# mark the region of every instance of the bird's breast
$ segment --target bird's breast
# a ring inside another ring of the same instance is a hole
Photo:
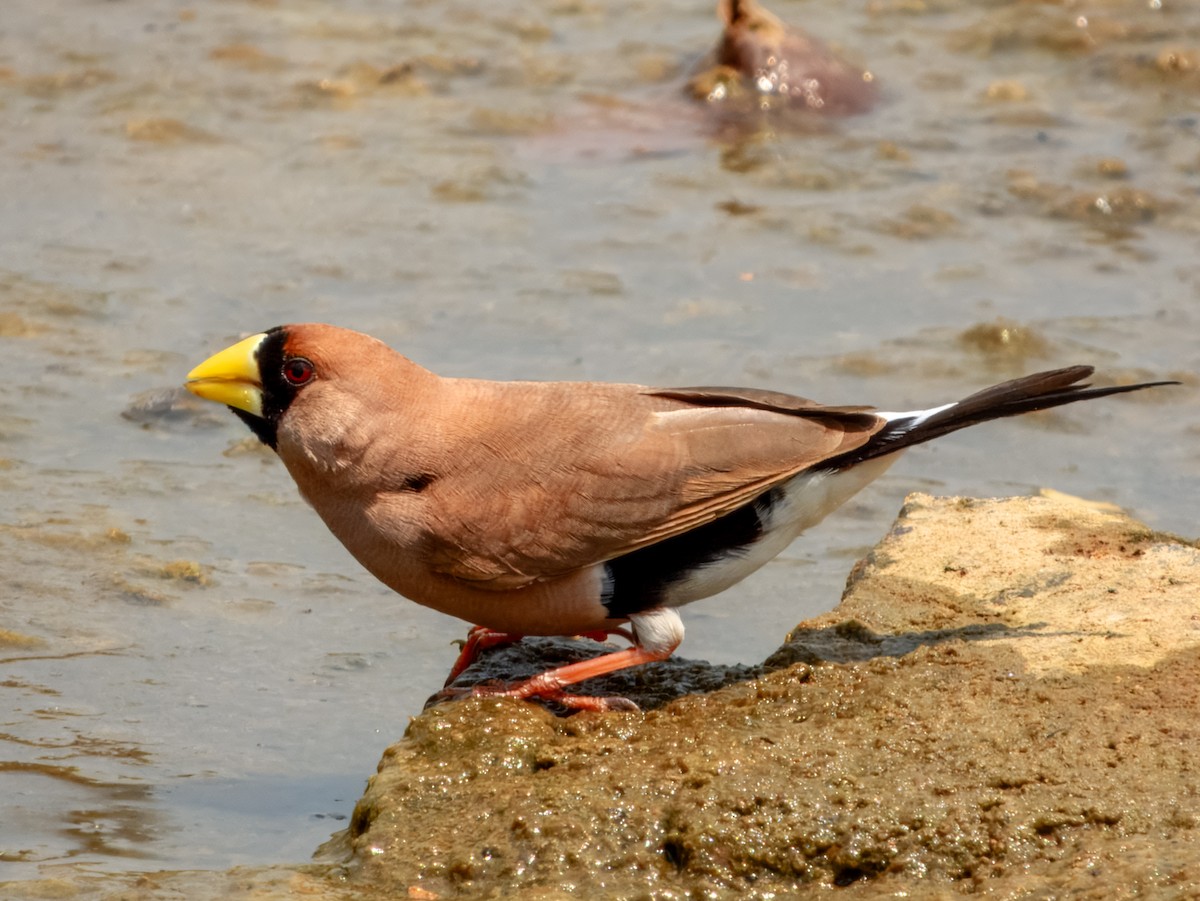
[[[499,590],[441,573],[430,564],[433,523],[429,500],[422,491],[401,491],[376,494],[368,500],[322,489],[305,495],[331,531],[361,565],[385,585],[412,601],[469,622],[502,631],[533,635],[566,635],[603,629],[623,621],[612,617],[601,601],[604,584],[603,567],[595,566],[515,589]]]

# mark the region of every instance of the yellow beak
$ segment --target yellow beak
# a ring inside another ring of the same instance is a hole
[[[265,332],[247,338],[209,358],[189,372],[185,386],[191,392],[203,398],[231,406],[257,416],[262,417],[262,386],[257,357],[258,347],[265,337]]]

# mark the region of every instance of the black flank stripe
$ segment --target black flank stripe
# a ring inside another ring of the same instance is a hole
[[[670,585],[684,580],[693,572],[729,556],[743,552],[763,535],[764,526],[772,508],[782,497],[781,489],[775,487],[753,501],[710,523],[615,559],[606,564],[610,582],[610,593],[602,600],[612,618],[621,618],[659,605]]]

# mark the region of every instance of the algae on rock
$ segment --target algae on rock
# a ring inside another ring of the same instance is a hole
[[[756,679],[753,672],[715,674],[721,690],[683,696],[644,713],[556,717],[538,705],[504,700],[473,700],[426,710],[385,754],[346,835],[352,883],[363,889],[447,897],[557,897],[569,892],[608,898],[767,897],[804,888],[847,886],[856,897],[908,891],[1018,895],[1030,891],[1075,892],[1077,897],[1193,897],[1200,893],[1200,773],[1193,761],[1200,730],[1200,551],[1190,543],[1151,531],[1124,516],[1039,497],[974,502],[913,495],[887,538],[856,568],[837,610],[797,628]],[[650,667],[637,678],[652,685],[657,672]]]

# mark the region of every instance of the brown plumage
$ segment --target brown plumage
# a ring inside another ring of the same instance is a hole
[[[556,697],[576,706],[622,707],[620,699],[589,699],[562,694],[563,686],[625,666],[667,657],[683,638],[676,607],[723,590],[755,570],[889,466],[903,448],[984,420],[1150,386],[1091,388],[1078,384],[1092,369],[1076,367],[1025,377],[930,411],[884,415],[865,407],[832,407],[768,390],[721,388],[658,389],[635,385],[558,382],[497,382],[438,377],[369,336],[323,324],[286,325],[252,337],[212,357],[189,374],[188,388],[201,396],[228,404],[281,458],[301,492],[347,549],[377,578],[410,599],[486,627],[476,632],[457,673],[477,645],[496,643],[496,633],[562,635],[632,631],[634,648],[544,674],[517,686],[475,692]]]
[[[877,85],[871,72],[846,60],[825,43],[803,29],[790,27],[755,0],[719,0],[718,13],[724,25],[721,38],[713,52],[691,80],[691,92],[710,101],[727,100],[743,95],[754,98],[756,106],[761,109],[778,103],[779,107],[837,116],[852,115],[868,111],[877,100]]]

